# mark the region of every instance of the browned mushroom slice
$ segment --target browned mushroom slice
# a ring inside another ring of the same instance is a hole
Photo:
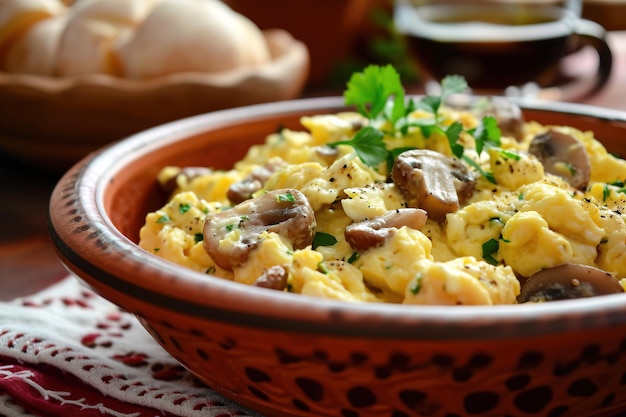
[[[537,157],[542,163],[546,172],[559,176],[566,180],[573,187],[579,189],[584,189],[589,182],[591,167],[588,154],[583,144],[572,135],[554,130],[550,130],[534,137],[529,147],[529,152]]]
[[[306,198],[300,191],[293,189],[283,189],[272,191],[255,198],[247,200],[226,211],[209,214],[206,218],[204,228],[204,248],[209,255],[220,267],[229,270],[246,262],[250,253],[258,246],[261,233],[265,231],[277,233],[290,242],[294,249],[302,249],[312,243],[316,222],[314,213]]]
[[[276,290],[283,291],[287,286],[288,272],[285,266],[279,265],[275,265],[263,271],[263,274],[255,281],[254,286]]]
[[[237,204],[251,198],[253,194],[262,188],[272,174],[285,165],[285,162],[279,159],[274,159],[267,162],[265,165],[254,168],[251,173],[242,180],[231,185],[227,191],[227,197],[232,203]]]
[[[457,211],[461,203],[470,198],[473,193],[476,181],[474,176],[460,160],[452,158],[435,151],[419,149],[403,152],[397,157],[392,170],[392,179],[407,202],[408,206],[422,208],[427,211],[429,217],[439,221],[445,219],[446,214]]]
[[[197,177],[204,175],[208,175],[214,172],[212,169],[205,167],[186,167],[182,168],[178,174],[168,179],[165,183],[161,184],[161,188],[169,194],[174,192],[178,186],[178,178],[182,177],[186,177],[188,182]]]
[[[426,223],[427,218],[427,214],[424,210],[412,208],[405,208],[390,211],[380,216],[370,219],[354,223],[346,227],[344,234],[346,240],[353,249],[362,252],[374,247],[382,245],[394,233],[396,229],[403,226],[407,226],[420,231]]]
[[[522,286],[518,299],[519,303],[530,302],[538,302],[580,298],[625,292],[616,278],[608,272],[589,266],[577,264],[565,264],[543,270],[529,277]]]

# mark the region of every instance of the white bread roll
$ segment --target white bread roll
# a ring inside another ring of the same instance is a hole
[[[246,50],[248,57],[248,64],[255,65],[267,62],[271,59],[271,54],[269,48],[263,35],[263,33],[255,23],[245,16],[233,11],[235,15],[240,22],[242,29],[241,33],[243,38],[247,39]]]
[[[63,13],[67,7],[59,0],[0,0],[0,67],[2,67],[3,56],[9,50],[13,43],[29,30],[31,26],[44,19]]]
[[[142,79],[180,72],[208,72],[212,73],[231,70],[239,67],[259,64],[270,60],[270,53],[262,33],[253,23],[218,0],[164,0],[154,8],[134,34],[125,36],[124,42],[118,42],[117,52],[126,77],[136,79]]]
[[[42,20],[32,26],[25,34],[12,44],[5,57],[3,69],[8,72],[51,76],[54,72],[59,41],[69,15],[63,14]]]
[[[111,49],[117,38],[125,30],[140,24],[145,17],[159,0],[81,0],[72,6],[72,14],[61,37],[58,50],[56,65],[56,74],[60,76],[70,76],[94,73],[102,73],[114,75],[119,75],[119,70],[116,58],[112,54]]]

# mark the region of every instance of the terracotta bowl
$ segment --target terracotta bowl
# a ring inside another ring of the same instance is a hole
[[[307,46],[284,30],[275,29],[263,31],[273,57],[270,62],[258,67],[248,67],[222,73],[180,73],[143,81],[123,79],[101,74],[62,78],[32,75],[0,73],[0,147],[10,154],[29,163],[59,171],[66,170],[87,154],[109,143],[160,124],[186,117],[226,108],[297,98],[305,87],[309,72],[309,55]]]
[[[339,302],[263,289],[208,276],[163,260],[137,247],[138,233],[147,212],[160,208],[166,201],[154,178],[165,165],[205,165],[228,169],[252,144],[259,143],[279,126],[300,129],[299,116],[340,111],[343,101],[340,97],[299,100],[226,110],[181,120],[142,132],[82,160],[64,175],[53,193],[50,205],[50,232],[62,261],[82,282],[106,298],[136,315],[155,340],[205,383],[228,398],[268,416],[348,417],[473,416],[613,417],[626,411],[626,295],[620,294],[531,305],[437,307]],[[593,130],[612,152],[626,155],[626,113],[580,106],[550,103],[522,105],[526,119]]]

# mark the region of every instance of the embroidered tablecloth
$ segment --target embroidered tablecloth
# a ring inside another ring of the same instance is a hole
[[[134,317],[80,285],[74,277],[68,277],[53,286],[37,294],[0,304],[0,416],[51,416],[146,417],[150,416],[257,417],[261,416],[235,404],[221,396],[196,379],[156,343]]]

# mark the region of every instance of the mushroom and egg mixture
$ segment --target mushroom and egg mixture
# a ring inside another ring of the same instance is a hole
[[[441,105],[433,113],[411,105],[405,113],[405,128],[395,131],[387,120],[350,112],[302,117],[303,132],[284,129],[268,137],[264,144],[253,146],[244,158],[227,171],[196,167],[167,167],[160,172],[159,181],[172,195],[163,208],[148,214],[140,235],[140,246],[158,256],[201,272],[246,284],[307,295],[352,301],[456,305],[485,305],[533,302],[623,292],[626,282],[626,161],[610,154],[592,133],[562,126],[546,126],[500,113],[498,105],[487,108],[459,110]],[[370,158],[380,144],[386,152],[375,161]],[[490,135],[497,138],[497,144],[482,140]],[[364,135],[380,132],[373,140]],[[428,123],[435,116],[437,129]],[[453,150],[461,145],[462,157]],[[351,142],[359,134],[363,141]]]

